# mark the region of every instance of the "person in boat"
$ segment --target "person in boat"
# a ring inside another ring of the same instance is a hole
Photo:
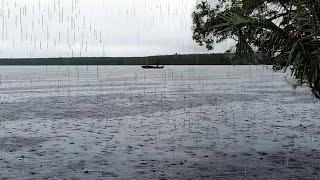
[[[156,64],[157,68],[158,68],[160,64],[160,60],[158,59],[156,62]]]

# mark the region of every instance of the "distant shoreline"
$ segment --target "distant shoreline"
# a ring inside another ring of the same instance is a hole
[[[25,66],[32,65],[36,65],[40,66],[47,65],[145,65],[147,61],[149,65],[155,64],[158,59],[162,65],[232,65],[232,62],[230,60],[230,55],[224,54],[195,54],[179,55],[175,55],[152,56],[142,57],[81,57],[59,58],[6,58],[0,59],[0,66],[17,66],[21,65]],[[260,62],[260,64],[269,64],[266,62]],[[240,64],[245,64],[244,62]]]

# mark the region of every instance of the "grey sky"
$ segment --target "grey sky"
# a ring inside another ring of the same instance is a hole
[[[0,13],[0,57],[49,57],[94,56],[140,56],[164,54],[185,53],[206,53],[208,51],[193,42],[191,28],[192,25],[191,14],[196,5],[196,0],[1,0]],[[216,47],[215,52],[219,52],[223,51],[228,43],[224,43]]]

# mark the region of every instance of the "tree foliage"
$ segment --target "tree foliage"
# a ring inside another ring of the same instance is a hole
[[[231,38],[237,41],[237,45],[232,49],[226,51],[228,52],[235,52],[237,59],[244,59],[248,61],[257,59],[262,54],[271,58],[274,65],[274,69],[277,70],[290,68],[293,76],[302,83],[307,82],[315,95],[320,98],[320,0],[217,0],[216,5],[206,1],[199,3],[196,10],[192,15],[193,19],[193,39],[201,45],[205,45],[207,49],[212,49],[215,44],[227,39]]]

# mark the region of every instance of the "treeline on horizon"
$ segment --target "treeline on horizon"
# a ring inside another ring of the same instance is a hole
[[[83,57],[61,58],[14,58],[0,59],[0,65],[144,65],[147,63],[150,65],[155,64],[158,59],[162,65],[229,65],[236,64],[231,60],[232,55],[228,54],[194,54],[180,55],[176,54],[174,55],[153,56],[143,57]],[[266,61],[261,61],[261,60],[254,63],[255,64],[270,64]],[[238,64],[249,64],[242,62],[236,62]]]

